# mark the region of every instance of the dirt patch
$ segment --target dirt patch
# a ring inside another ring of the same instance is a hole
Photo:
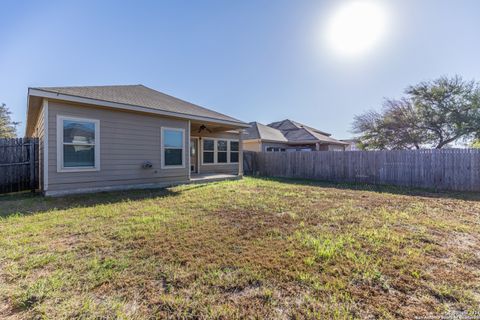
[[[454,246],[464,251],[468,251],[478,254],[476,255],[480,254],[480,239],[471,234],[458,232],[454,232],[450,233],[449,241],[447,241],[447,246]]]

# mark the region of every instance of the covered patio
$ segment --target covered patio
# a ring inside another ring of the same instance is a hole
[[[193,182],[201,182],[225,180],[238,179],[243,175],[243,153],[242,142],[243,128],[235,124],[223,123],[216,123],[191,120],[190,125],[189,140],[187,163],[189,170],[189,180]]]

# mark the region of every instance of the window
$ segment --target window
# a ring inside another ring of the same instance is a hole
[[[266,150],[268,152],[285,152],[286,150],[285,148],[275,147],[267,147]]]
[[[214,163],[214,152],[215,154],[214,145],[215,141],[210,139],[204,139],[203,142],[203,163]]]
[[[239,159],[239,142],[237,141],[230,141],[230,162],[233,163],[238,163]]]
[[[202,164],[219,164],[238,163],[239,159],[239,141],[235,140],[225,139],[203,138]]]
[[[88,171],[100,169],[99,150],[99,120],[82,119],[70,117],[57,116],[57,172],[70,171]]]
[[[162,167],[167,168],[184,167],[184,130],[175,128],[162,128],[161,136],[162,144]]]
[[[217,162],[220,163],[227,163],[227,162],[228,142],[225,140],[217,140]]]

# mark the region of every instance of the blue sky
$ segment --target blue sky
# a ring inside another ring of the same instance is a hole
[[[290,118],[332,133],[336,138],[349,138],[353,116],[373,108],[380,108],[383,97],[400,97],[405,86],[444,75],[460,74],[467,79],[480,79],[480,1],[442,0],[379,0],[389,16],[389,28],[381,42],[367,55],[354,59],[337,56],[323,41],[325,23],[343,1],[269,0],[241,1],[22,1],[1,0],[0,5],[0,101],[6,103],[12,111],[14,120],[23,122],[19,129],[20,136],[24,134],[27,88],[37,86],[102,85],[113,84],[142,84],[243,120],[267,123]]]

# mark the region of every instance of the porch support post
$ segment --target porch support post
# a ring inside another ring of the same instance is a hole
[[[186,160],[187,165],[188,175],[188,180],[191,180],[191,157],[190,155],[191,151],[190,147],[191,149],[190,143],[191,145],[191,122],[192,121],[188,120],[187,137],[187,147],[186,154],[187,162]]]
[[[238,172],[238,176],[242,177],[243,175],[243,131],[241,128],[239,131],[239,163]]]

